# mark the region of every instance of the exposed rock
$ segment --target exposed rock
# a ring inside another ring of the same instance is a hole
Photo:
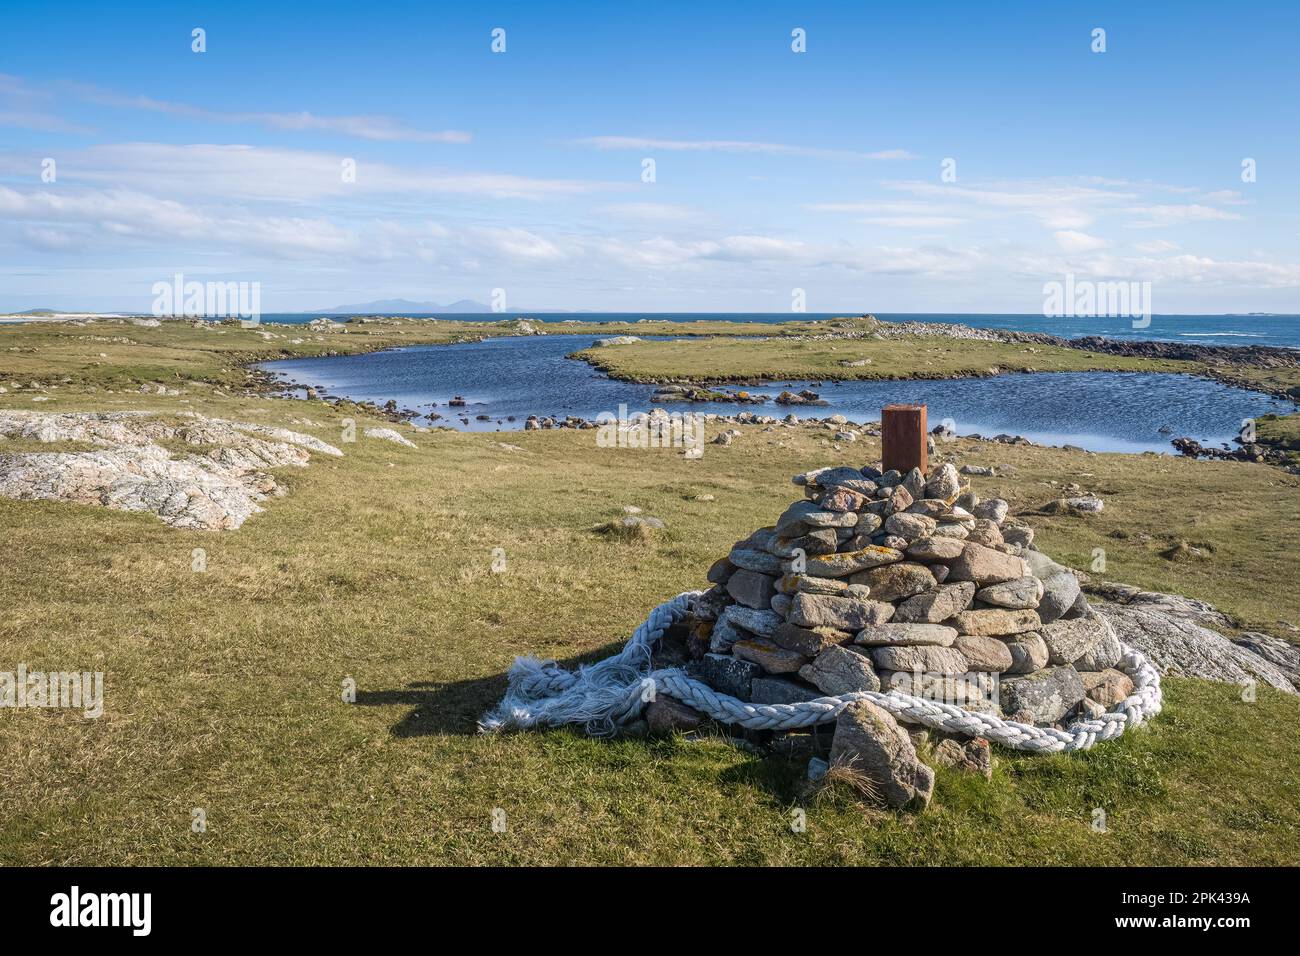
[[[764,609],[756,609],[737,604],[726,608],[722,616],[733,624],[762,637],[773,638],[777,629],[783,623],[780,617],[773,611]]]
[[[943,537],[935,537],[914,542],[906,549],[907,557],[915,561],[927,563],[941,562],[946,563],[958,558],[962,553],[965,547],[964,543],[959,540]]]
[[[875,794],[890,808],[921,810],[927,806],[934,787],[934,772],[919,760],[909,736],[886,710],[868,701],[859,701],[846,708],[838,718],[832,744],[830,763],[864,776]]]
[[[262,510],[258,503],[281,492],[273,477],[262,470],[285,466],[306,467],[312,451],[341,457],[342,451],[314,437],[280,428],[208,418],[181,412],[176,422],[133,412],[51,414],[16,411],[0,412],[0,436],[51,442],[82,442],[104,447],[99,451],[0,455],[0,496],[18,500],[48,500],[104,506],[118,510],[151,512],[173,527],[205,530],[236,529],[251,515]],[[175,457],[158,441],[175,441],[205,448],[204,453]]]
[[[1258,632],[1246,632],[1234,641],[1240,647],[1270,662],[1285,674],[1298,689],[1300,689],[1300,647],[1278,638]]]
[[[418,447],[414,443],[409,440],[393,429],[385,427],[367,427],[362,430],[365,436],[387,441],[412,448]]]
[[[927,497],[951,501],[955,499],[961,491],[961,481],[956,469],[951,463],[944,463],[934,470],[931,476],[925,485],[925,493]]]
[[[1097,612],[1111,623],[1122,641],[1145,654],[1154,667],[1162,673],[1193,677],[1230,683],[1262,682],[1279,689],[1295,693],[1298,688],[1277,665],[1190,619],[1174,616],[1150,606],[1101,604],[1096,606]]]
[[[883,689],[935,701],[952,704],[975,712],[998,716],[1001,712],[996,693],[996,683],[991,674],[969,673],[953,676],[912,671],[881,671],[879,673]]]

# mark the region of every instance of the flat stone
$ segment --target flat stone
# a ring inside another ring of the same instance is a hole
[[[1024,576],[1027,572],[1025,563],[1021,558],[988,548],[978,544],[966,543],[960,555],[949,563],[950,571],[950,580],[963,580],[972,581],[981,587],[1016,579]]]
[[[938,538],[948,538],[954,540],[963,540],[969,537],[970,533],[969,529],[965,526],[959,523],[949,522],[941,522],[936,526],[933,537]]]
[[[794,595],[788,622],[803,627],[827,626],[848,631],[857,631],[869,626],[887,621],[894,613],[894,607],[887,603],[855,598],[803,593]]]
[[[986,604],[1009,609],[1036,609],[1044,592],[1043,582],[1031,574],[1022,577],[984,587],[977,592],[976,599]]]
[[[764,550],[735,548],[731,551],[728,557],[731,563],[737,568],[774,577],[779,576],[782,572],[782,559]]]
[[[1061,619],[1044,625],[1041,630],[1042,637],[1048,648],[1049,654],[1049,663],[1058,665],[1063,664],[1071,664],[1101,643],[1105,636],[1106,625],[1100,618]]]
[[[967,610],[957,613],[949,623],[961,634],[983,636],[1003,636],[1038,630],[1041,624],[1036,611],[1028,609],[1012,610],[995,608],[987,609]]]
[[[938,624],[920,623],[883,623],[861,630],[854,639],[855,644],[872,647],[883,646],[952,646],[957,637],[957,631],[953,628]]]
[[[850,583],[869,586],[873,598],[884,601],[895,602],[936,588],[938,583],[930,570],[924,565],[915,562],[903,561],[856,573],[849,578]]]
[[[1001,673],[1010,669],[1014,663],[1012,654],[1006,643],[993,637],[964,634],[957,637],[952,646],[966,658],[970,670]]]
[[[766,672],[770,674],[798,673],[801,667],[808,663],[808,658],[764,638],[755,638],[736,642],[732,649],[733,655],[743,660],[757,664]]]
[[[953,617],[970,606],[976,591],[974,584],[970,582],[956,582],[958,583],[940,585],[936,590],[919,594],[907,599],[898,606],[893,619],[901,623],[940,623]]]
[[[783,622],[780,616],[770,610],[756,609],[737,604],[728,606],[723,613],[722,618],[739,627],[763,637],[771,638],[777,629]]]
[[[1059,721],[1084,698],[1084,689],[1078,673],[1069,665],[1051,667],[1023,677],[1004,677],[999,684],[1002,710],[1007,713],[1026,711],[1035,724],[1046,725]]]
[[[891,646],[875,648],[871,653],[873,662],[879,670],[900,671],[915,671],[951,675],[965,674],[970,669],[967,660],[960,652],[951,647],[929,646]]]
[[[792,573],[785,573],[777,580],[776,588],[779,592],[792,595],[797,592],[821,594],[836,594],[846,590],[849,582],[840,579],[828,578],[816,578],[805,575]]]
[[[769,553],[781,558],[793,558],[798,551],[808,555],[834,554],[838,546],[837,529],[829,528],[814,529],[803,536],[790,538],[776,537],[767,549]]]
[[[775,593],[775,577],[741,568],[731,575],[726,584],[726,590],[736,601],[751,608],[760,609],[768,608]]]
[[[856,551],[822,556],[810,556],[806,561],[803,573],[816,577],[844,577],[860,571],[902,560],[902,553],[892,548],[873,546]],[[782,570],[788,572],[797,570],[792,562],[783,562]]]
[[[826,648],[809,664],[800,669],[799,677],[819,688],[825,695],[835,696],[862,691],[875,691],[880,689],[880,682],[870,660],[865,654],[852,649],[836,645]]]
[[[771,638],[781,646],[810,658],[815,657],[828,647],[847,643],[853,640],[853,636],[850,632],[823,626],[808,628],[789,623],[781,623]]]
[[[934,786],[934,772],[919,760],[909,736],[886,710],[868,701],[858,701],[846,708],[837,719],[831,750],[830,765],[843,767],[865,777],[872,791],[885,805],[895,809],[922,810],[928,805]]]

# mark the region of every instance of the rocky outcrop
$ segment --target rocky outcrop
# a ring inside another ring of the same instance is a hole
[[[102,446],[90,451],[36,452],[0,455],[0,497],[26,501],[50,500],[153,513],[172,527],[207,530],[237,529],[249,516],[262,510],[258,503],[283,492],[267,469],[308,466],[311,452],[341,457],[341,450],[312,436],[277,427],[207,418],[189,412],[166,418],[135,412],[49,414],[23,411],[0,411],[0,438],[25,439],[46,443],[73,442]],[[160,441],[196,446],[195,453],[175,456]]]
[[[1123,641],[1146,655],[1148,659],[1162,674],[1193,677],[1229,683],[1263,682],[1281,690],[1293,693],[1300,689],[1280,666],[1199,623],[1195,615],[1179,613],[1177,603],[1152,602],[1145,603],[1097,604],[1096,611],[1114,627]]]

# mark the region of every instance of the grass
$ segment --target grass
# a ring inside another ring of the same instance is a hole
[[[910,378],[944,378],[1014,372],[1107,371],[1192,372],[1200,370],[1195,363],[1173,360],[1121,357],[1054,346],[963,340],[939,337],[911,337],[890,339],[846,339],[801,341],[713,339],[643,342],[580,351],[575,355],[618,379],[641,381],[735,381],[800,379],[863,380]],[[844,363],[868,360],[868,365],[850,366]]]
[[[657,602],[701,584],[708,564],[796,497],[788,476],[821,464],[866,464],[880,453],[873,440],[835,447],[812,429],[765,431],[755,425],[693,462],[670,450],[597,449],[594,431],[412,434],[417,450],[359,436],[340,460],[317,455],[308,469],[277,472],[288,492],[234,533],[171,530],[153,517],[57,503],[0,501],[0,667],[104,671],[106,711],[99,721],[62,711],[0,710],[0,864],[550,863],[1089,864],[1299,863],[1300,699],[1264,689],[1248,704],[1234,687],[1170,679],[1167,709],[1150,727],[1082,755],[1042,758],[1003,754],[991,783],[940,770],[933,807],[919,818],[869,812],[840,788],[812,801],[801,792],[802,767],[753,756],[718,739],[598,742],[568,731],[477,737],[473,721],[500,698],[510,660],[522,652],[574,663],[611,653]],[[1293,584],[1300,531],[1300,479],[1265,466],[1148,456],[1094,455],[956,440],[941,447],[954,461],[1010,466],[1013,477],[973,479],[980,494],[1008,496],[1017,512],[1034,511],[1073,480],[1107,499],[1101,516],[1031,518],[1048,553],[1086,568],[1104,547],[1108,578],[1208,599],[1249,625],[1280,633],[1300,622],[1300,596]],[[159,397],[74,380],[33,406],[26,388],[0,395],[0,407],[76,410],[115,408],[183,409],[298,428],[337,443],[343,413],[323,403],[249,397],[209,385],[187,358],[177,367],[185,394]],[[667,521],[666,531],[625,540],[593,529],[621,516],[625,504]],[[1173,563],[1160,554],[1180,538],[1210,550],[1198,563]],[[1090,830],[1093,808],[1107,810],[1109,833]],[[791,810],[807,809],[807,833],[791,832]],[[193,548],[206,551],[207,571],[191,571]],[[346,678],[356,680],[356,704],[340,700]],[[207,832],[192,832],[193,809],[206,811]],[[232,358],[197,348],[208,368]],[[505,550],[506,572],[493,574],[494,548]],[[492,830],[496,808],[505,811],[506,832]],[[30,374],[48,383],[58,378],[36,364]]]

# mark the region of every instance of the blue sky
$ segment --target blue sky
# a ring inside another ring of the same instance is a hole
[[[649,4],[396,4],[318,3],[294,12],[255,3],[7,3],[0,41],[0,309],[51,308],[149,311],[153,283],[171,276],[261,282],[263,311],[289,311],[383,298],[488,300],[502,288],[509,306],[630,311],[786,311],[801,288],[809,311],[1039,311],[1044,283],[1064,277],[1150,281],[1155,312],[1300,311],[1300,77],[1294,54],[1300,11],[1294,3],[765,4]],[[193,28],[206,30],[206,53],[191,51]],[[492,29],[505,29],[506,52],[492,53]],[[793,29],[806,30],[806,53],[791,51]],[[1257,181],[1242,182],[1244,158],[1256,160]],[[1106,30],[1106,52],[1091,51],[1096,27]],[[343,182],[343,161],[356,161],[356,182]],[[42,181],[44,159],[54,159],[55,181]],[[955,160],[956,181],[940,176],[946,158]],[[643,160],[654,160],[655,181],[643,182]]]

